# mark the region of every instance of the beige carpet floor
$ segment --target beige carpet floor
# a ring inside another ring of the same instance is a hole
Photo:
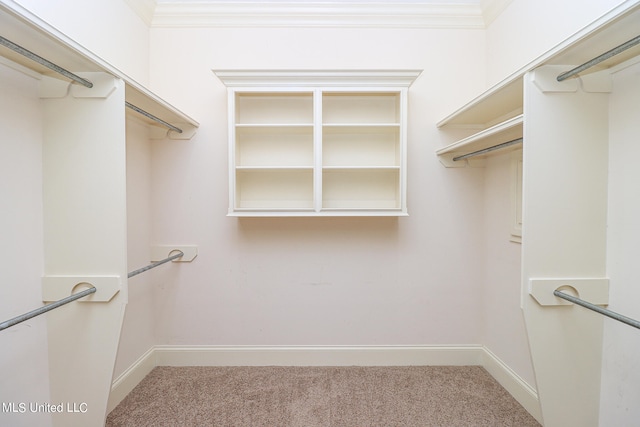
[[[108,415],[106,427],[125,426],[231,426],[316,427],[394,426],[447,427],[512,426],[523,427],[540,426],[483,368],[475,366],[455,367],[398,367],[157,367]]]

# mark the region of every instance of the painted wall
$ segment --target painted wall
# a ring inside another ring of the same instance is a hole
[[[451,70],[477,69],[483,62],[484,43],[481,30],[413,30],[269,28],[173,29],[153,28],[152,32],[151,81],[155,91],[179,105],[202,123],[195,139],[184,144],[158,142],[152,145],[152,183],[153,238],[158,245],[180,241],[200,246],[197,260],[160,277],[156,297],[158,343],[177,345],[352,345],[479,344],[483,261],[478,255],[482,244],[482,170],[445,170],[433,152],[446,142],[434,125],[471,92],[480,90],[485,80],[481,67],[477,73],[460,74]],[[409,110],[408,218],[359,218],[240,219],[227,217],[228,190],[226,89],[210,70],[233,68],[307,68],[416,68],[425,70],[410,89]],[[177,53],[169,61],[165,53],[168,49]]]
[[[148,54],[149,50],[149,28],[124,0],[93,0],[79,3],[73,0],[57,0],[53,1],[31,0],[14,0],[20,5],[72,39],[79,42],[82,46],[137,81],[144,85],[148,84],[149,74]]]
[[[150,261],[151,226],[149,219],[152,215],[150,208],[150,190],[151,186],[150,167],[150,141],[148,135],[148,126],[132,116],[128,114],[126,127],[127,137],[127,247],[128,272],[146,266]],[[153,285],[150,274],[141,274],[129,279],[128,298],[114,375],[115,379],[156,343],[153,304]]]
[[[614,75],[614,92],[610,95],[609,148],[609,192],[607,269],[610,280],[610,309],[635,319],[640,319],[640,289],[637,285],[638,279],[637,242],[640,235],[640,228],[637,220],[640,213],[640,200],[637,189],[640,176],[636,163],[640,151],[637,143],[640,126],[637,119],[640,93],[640,65],[636,64]],[[604,324],[600,416],[600,425],[630,425],[630,420],[640,420],[640,409],[637,404],[640,398],[640,392],[637,386],[640,381],[640,372],[637,361],[640,350],[640,335],[637,330],[618,322],[607,319]]]
[[[4,321],[42,306],[41,278],[43,271],[42,156],[41,112],[37,89],[38,80],[8,67],[0,63],[0,127],[4,133],[0,141],[0,234],[2,242],[0,246],[0,269],[3,283],[0,287],[0,321]],[[51,425],[50,415],[43,413],[32,413],[28,405],[32,402],[49,403],[47,327],[46,319],[42,316],[27,321],[0,332],[0,402],[0,424],[18,426]]]
[[[485,233],[482,254],[485,276],[482,291],[482,313],[483,337],[481,342],[512,369],[526,382],[535,389],[535,378],[531,362],[523,314],[520,307],[521,257],[521,244],[511,241],[513,221],[512,205],[514,201],[513,188],[515,177],[513,158],[517,153],[510,151],[494,154],[486,160],[484,186],[484,199],[483,208],[484,218],[483,229]]]

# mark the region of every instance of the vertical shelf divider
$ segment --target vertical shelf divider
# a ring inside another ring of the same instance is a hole
[[[314,204],[315,212],[319,212],[322,210],[323,200],[322,196],[323,166],[324,165],[323,158],[323,117],[322,110],[323,106],[322,93],[321,89],[315,89],[314,92]]]

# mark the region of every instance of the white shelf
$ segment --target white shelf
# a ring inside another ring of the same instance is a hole
[[[522,74],[519,73],[506,79],[475,98],[436,124],[438,128],[456,128],[485,129],[505,120],[515,117],[523,113],[523,81]]]
[[[313,166],[236,166],[236,171],[283,171],[304,170],[314,170]]]
[[[321,126],[326,129],[330,129],[334,128],[339,129],[346,129],[350,128],[366,130],[368,128],[375,131],[380,131],[381,128],[399,129],[400,125],[399,123],[325,123]]]
[[[323,170],[358,170],[365,171],[370,170],[368,171],[387,170],[400,170],[400,166],[323,166]]]
[[[518,138],[522,138],[523,134],[523,127],[524,117],[522,114],[495,125],[449,145],[441,149],[436,152],[441,162],[447,167],[464,167],[466,162],[462,161],[457,162],[453,160],[455,157],[460,156],[492,147]],[[478,156],[475,158],[481,158],[485,156]]]

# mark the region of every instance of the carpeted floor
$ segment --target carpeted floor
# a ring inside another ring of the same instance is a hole
[[[539,425],[483,368],[475,366],[456,367],[405,366],[401,367],[156,367],[109,415],[106,423],[107,427],[126,426],[221,426],[326,427],[385,426],[419,427],[506,426],[526,427]]]

